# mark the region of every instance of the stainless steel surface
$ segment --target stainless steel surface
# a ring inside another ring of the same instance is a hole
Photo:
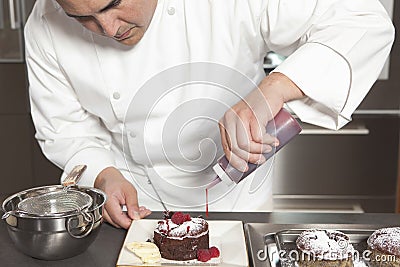
[[[20,1],[10,0],[9,0],[9,4],[10,20],[11,29],[13,30],[17,30],[21,28],[21,21],[20,16],[21,14],[20,3],[21,5]]]
[[[301,135],[368,135],[369,133],[369,129],[364,125],[359,122],[350,122],[350,123],[341,129],[337,130],[333,130],[327,129],[312,125],[304,123],[300,123],[300,124],[303,129],[300,134]]]
[[[99,190],[87,187],[75,187],[70,190],[78,190],[88,195],[92,198],[93,202],[87,212],[69,214],[62,217],[42,217],[15,213],[11,213],[5,220],[10,238],[18,249],[24,253],[35,258],[50,260],[55,260],[68,258],[81,253],[86,250],[96,237],[102,224],[102,208],[106,199],[105,193]],[[25,190],[23,194],[17,194],[4,200],[2,207],[4,212],[15,210],[18,205],[24,198],[36,193],[35,189]],[[42,191],[53,192],[65,189],[60,185],[41,187]]]
[[[300,212],[327,213],[363,213],[365,212],[360,203],[361,200],[356,197],[350,201],[346,195],[344,199],[340,199],[337,195],[332,196],[320,195],[274,195],[274,211],[278,212]]]
[[[295,266],[294,262],[286,258],[282,260],[279,258],[278,254],[287,256],[292,250],[295,250],[295,245],[294,243],[297,236],[293,230],[318,229],[330,229],[342,231],[349,235],[351,244],[355,245],[355,250],[363,252],[366,248],[366,240],[372,231],[381,228],[391,226],[398,226],[395,224],[385,223],[375,224],[302,224],[282,224],[260,223],[247,223],[245,227],[246,240],[248,245],[250,257],[251,266],[256,267],[262,267]],[[358,265],[356,266],[367,266],[361,261],[357,261]],[[290,230],[291,232],[281,233],[286,230]],[[274,235],[280,235],[278,238]],[[334,218],[331,222],[335,222]]]
[[[364,109],[360,109],[358,110],[357,110],[352,114],[357,115],[379,115],[396,117],[400,117],[400,110],[396,109],[386,109],[382,110],[378,109],[367,109],[369,110]]]

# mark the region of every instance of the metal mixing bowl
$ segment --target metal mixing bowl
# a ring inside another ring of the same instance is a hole
[[[3,217],[7,225],[8,233],[18,249],[24,253],[35,258],[47,260],[58,260],[68,258],[84,252],[95,239],[99,231],[102,224],[102,208],[106,200],[106,194],[100,190],[94,188],[78,186],[73,187],[70,189],[82,191],[88,194],[92,197],[93,202],[88,210],[72,212],[63,216],[49,217],[32,215],[16,212],[18,203],[26,198],[54,191],[63,190],[63,186],[59,185],[52,185],[33,188],[15,194],[7,198],[2,204],[2,208],[5,213]]]

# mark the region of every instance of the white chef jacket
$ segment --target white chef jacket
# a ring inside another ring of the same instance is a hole
[[[290,108],[302,121],[337,130],[351,120],[351,115],[367,93],[378,76],[389,53],[394,37],[394,29],[390,19],[378,0],[249,0],[210,1],[159,0],[150,25],[142,40],[134,47],[124,46],[109,38],[94,34],[66,15],[55,1],[38,0],[25,28],[27,62],[29,78],[32,116],[36,129],[36,137],[45,155],[55,164],[67,172],[79,164],[88,164],[80,184],[92,186],[98,172],[109,166],[116,166],[138,189],[140,204],[154,210],[162,209],[148,180],[157,188],[159,194],[172,210],[204,210],[205,197],[204,189],[214,176],[211,166],[222,153],[216,120],[231,106],[255,87],[250,86],[225,90],[225,86],[197,80],[197,74],[215,74],[215,68],[222,67],[230,70],[221,83],[235,81],[236,76],[244,75],[256,85],[264,78],[263,59],[269,50],[289,57],[275,71],[283,73],[299,86],[308,97],[287,103]],[[210,210],[271,210],[271,180],[273,159],[258,169],[255,175],[236,185],[218,185],[209,191]],[[174,80],[182,67],[193,74],[193,83]],[[194,67],[199,62],[200,71]]]

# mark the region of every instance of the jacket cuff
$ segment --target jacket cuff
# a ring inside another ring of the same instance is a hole
[[[304,93],[307,97],[303,99],[288,102],[287,104],[292,110],[302,121],[331,129],[338,129],[351,120],[350,115],[346,117],[341,113],[346,103],[349,93],[351,85],[351,67],[347,60],[341,55],[333,49],[325,45],[318,43],[306,43],[298,49],[273,71],[282,73],[292,80]]]
[[[93,187],[95,179],[100,172],[106,168],[111,166],[115,167],[115,162],[110,151],[106,149],[102,148],[87,148],[78,152],[69,160],[64,169],[64,173],[62,174],[61,181],[65,178],[68,173],[77,165],[87,165],[87,168],[83,174],[78,184],[81,185]]]

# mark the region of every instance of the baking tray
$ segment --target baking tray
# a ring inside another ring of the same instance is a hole
[[[257,223],[248,223],[244,225],[245,230],[247,246],[249,250],[250,266],[257,267],[294,267],[298,266],[295,259],[301,254],[297,251],[295,242],[299,234],[303,231],[309,229],[328,229],[341,231],[349,236],[349,241],[357,251],[353,262],[355,267],[367,267],[369,263],[363,258],[368,258],[369,254],[365,254],[367,247],[366,241],[373,231],[380,228],[394,226],[392,225],[376,225],[354,224],[279,224]]]

